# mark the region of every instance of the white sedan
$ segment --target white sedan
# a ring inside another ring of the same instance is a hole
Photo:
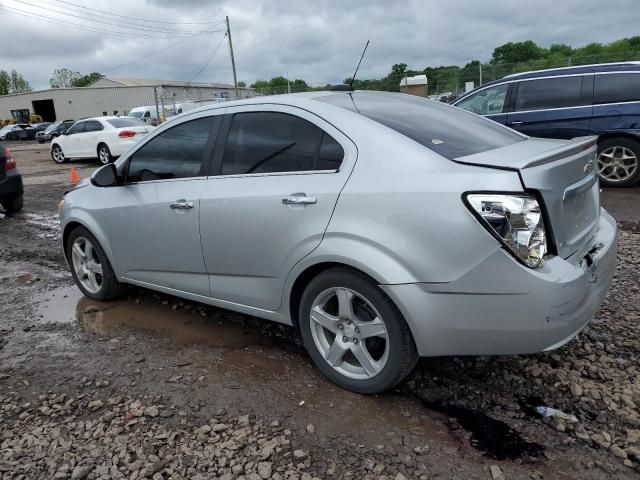
[[[66,132],[55,139],[51,144],[51,157],[55,162],[60,164],[75,158],[97,158],[101,164],[108,164],[121,155],[134,145],[155,128],[138,119],[130,117],[105,116],[83,119],[73,124]]]

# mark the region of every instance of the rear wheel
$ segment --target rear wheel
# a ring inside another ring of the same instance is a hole
[[[640,180],[640,143],[627,138],[620,137],[604,140],[598,146],[597,166],[601,184],[605,186],[612,186],[625,187],[634,185]]]
[[[7,213],[12,213],[20,211],[23,207],[24,203],[24,197],[22,193],[15,196],[11,197],[4,198],[0,200],[0,203]]]
[[[113,158],[110,151],[108,145],[102,143],[98,145],[97,152],[99,162],[104,165],[113,162]]]
[[[108,259],[101,246],[92,234],[85,227],[77,227],[69,235],[66,246],[66,253],[73,277],[80,290],[89,298],[102,301],[117,298],[122,292],[124,287],[117,279]]]
[[[299,315],[299,325],[305,346],[316,365],[331,381],[346,389],[359,393],[370,394],[382,392],[393,387],[412,371],[418,359],[418,354],[409,329],[399,310],[371,279],[357,272],[341,268],[326,270],[311,281],[302,296]]]
[[[52,147],[51,154],[53,161],[59,164],[62,164],[66,162],[66,159],[63,152],[59,145],[58,146],[57,144]]]

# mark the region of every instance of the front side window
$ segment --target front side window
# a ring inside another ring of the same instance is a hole
[[[335,140],[317,126],[297,116],[276,112],[253,112],[234,114],[225,148],[222,166],[222,175],[290,172],[338,169],[344,156],[342,148]]]
[[[75,134],[80,133],[84,131],[84,127],[86,122],[79,122],[72,125],[67,132],[67,135]]]
[[[613,103],[633,101],[640,101],[640,72],[638,73],[629,73],[599,74],[595,75],[595,80],[594,103],[599,104]]]
[[[176,179],[200,176],[203,162],[208,150],[207,145],[213,126],[219,123],[218,117],[211,117],[202,118],[179,124],[163,132],[156,136],[134,153],[130,160],[126,177],[128,182],[140,182],[164,179]]]
[[[572,76],[570,77],[562,77],[522,81],[518,84],[515,111],[535,110],[553,108],[559,108],[585,105],[588,103],[581,100],[581,92],[583,76]]]
[[[456,106],[480,115],[486,115],[502,113],[505,102],[508,89],[508,84],[502,84],[482,90],[463,99],[454,106]]]

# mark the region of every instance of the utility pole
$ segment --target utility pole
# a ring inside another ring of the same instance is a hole
[[[228,36],[230,52],[231,59],[235,90],[236,98],[239,98],[239,94],[237,78],[235,62],[232,43],[232,39],[230,29],[229,22],[229,18],[230,17],[226,16],[227,36]]]
[[[479,85],[482,85],[483,83],[483,79],[482,64],[480,60],[479,65]]]

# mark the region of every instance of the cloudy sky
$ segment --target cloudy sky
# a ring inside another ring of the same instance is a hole
[[[489,60],[494,47],[508,42],[531,39],[543,46],[561,42],[576,46],[592,42],[608,42],[627,36],[639,35],[640,2],[636,0],[610,0],[606,2],[583,0],[483,0],[438,1],[434,0],[320,0],[311,2],[277,0],[0,0],[0,46],[0,69],[18,69],[35,88],[47,88],[52,71],[63,66],[84,73],[98,71],[108,75],[177,80],[190,80],[201,70],[195,81],[232,82],[228,49],[220,21],[229,15],[239,79],[251,83],[256,79],[282,75],[304,79],[311,84],[337,83],[351,75],[366,40],[372,41],[358,77],[371,78],[386,75],[392,64],[403,62],[415,69],[444,64],[463,64],[472,59]]]

